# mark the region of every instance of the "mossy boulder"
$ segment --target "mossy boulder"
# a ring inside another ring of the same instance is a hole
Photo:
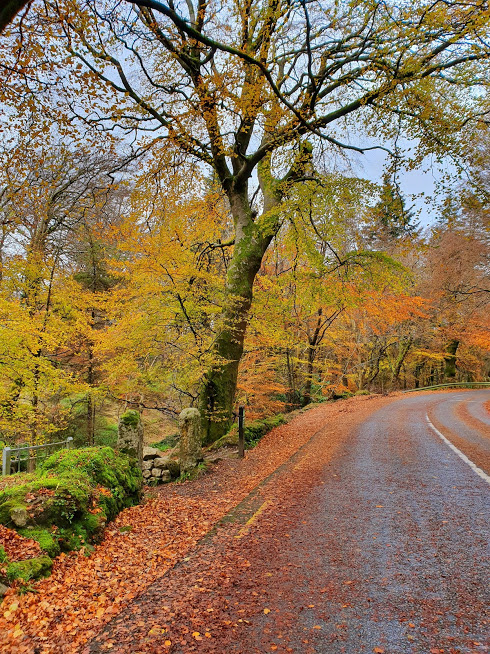
[[[52,559],[48,556],[44,555],[42,556],[8,564],[6,570],[7,581],[12,582],[19,579],[25,582],[38,579],[42,577],[49,576],[53,563]]]
[[[99,491],[99,496],[97,502],[103,508],[107,520],[113,519],[122,509],[133,505],[139,501],[142,485],[142,478],[141,471],[129,457],[120,454],[109,447],[94,447],[77,450],[61,450],[47,459],[41,469],[47,473],[66,475],[79,472],[88,478],[92,487]],[[104,492],[103,488],[110,491],[110,493]]]
[[[138,502],[142,483],[141,473],[131,460],[108,447],[94,447],[78,450],[63,450],[49,457],[34,475],[25,480],[19,477],[19,484],[6,486],[0,493],[0,524],[16,529],[23,535],[38,541],[45,552],[55,557],[61,550],[69,551],[95,541],[99,538],[107,521],[113,519],[119,511]]]

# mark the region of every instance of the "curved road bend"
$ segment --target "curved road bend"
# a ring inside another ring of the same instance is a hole
[[[472,468],[434,430],[450,438],[457,434],[459,448],[478,455],[480,467],[484,465],[490,451],[489,416],[484,405],[490,398],[489,390],[467,392],[408,395],[373,414],[345,443],[338,455],[329,462],[322,461],[322,440],[327,432],[319,432],[289,466],[263,487],[241,519],[226,524],[198,548],[186,563],[177,567],[135,601],[127,611],[108,625],[85,651],[139,652],[263,654],[269,652],[348,654],[371,652],[391,654],[481,654],[489,651],[489,576],[488,555],[490,488],[488,477]],[[150,625],[157,625],[160,631],[149,632]]]

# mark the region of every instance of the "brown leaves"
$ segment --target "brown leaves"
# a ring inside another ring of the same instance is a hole
[[[17,533],[17,532],[0,525],[0,545],[4,548],[10,563],[13,562],[34,558],[40,555],[41,549],[38,543],[31,539],[25,538]]]
[[[0,650],[31,654],[38,644],[42,643],[47,652],[73,654],[83,651],[86,644],[112,619],[179,561],[185,558],[203,535],[265,478],[302,446],[327,418],[332,421],[338,415],[339,405],[321,405],[269,433],[244,460],[223,460],[207,475],[192,483],[169,485],[151,493],[144,504],[125,510],[106,528],[104,540],[88,558],[83,551],[56,558],[51,577],[33,584],[38,593],[17,597],[10,590],[4,601],[0,615]],[[208,642],[215,643],[215,635],[210,623],[211,617],[224,628],[233,630],[236,623],[227,616],[217,616],[217,608],[210,602],[199,616],[200,623],[188,624],[185,652],[198,651]],[[163,619],[153,624],[154,616],[147,619],[144,613],[135,613],[136,604],[131,605],[135,628],[140,621],[144,636],[157,643],[160,651],[169,651],[178,640]],[[369,413],[387,402],[354,398],[346,403],[355,407],[352,418],[343,413],[343,427],[347,431],[364,416],[363,407]],[[258,611],[267,615],[273,611],[263,601]],[[189,608],[183,601],[179,608],[179,615],[183,615]],[[205,579],[198,582],[197,592],[209,584]],[[22,538],[4,529],[0,533],[13,538]],[[226,585],[229,581],[224,571],[219,584]],[[131,531],[119,531],[124,525],[132,525]],[[159,633],[148,635],[148,631],[156,628]],[[111,637],[114,647],[122,644]],[[248,569],[248,559],[243,561],[243,568]]]

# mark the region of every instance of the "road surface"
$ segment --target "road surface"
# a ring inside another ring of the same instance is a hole
[[[244,502],[183,562],[143,593],[130,607],[111,622],[84,651],[99,652],[243,653],[290,652],[298,653],[479,654],[489,651],[489,570],[488,559],[490,488],[489,467],[490,439],[489,390],[407,395],[373,414],[345,443],[333,460],[321,459],[328,428],[321,430],[284,466]]]

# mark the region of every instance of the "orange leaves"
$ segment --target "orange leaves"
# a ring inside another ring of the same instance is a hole
[[[40,555],[41,549],[38,542],[27,538],[20,535],[15,531],[0,525],[0,546],[3,547],[10,562],[14,562],[36,557]]]
[[[32,584],[37,592],[16,597],[9,593],[4,601],[0,615],[0,651],[12,651],[14,632],[23,639],[29,652],[34,650],[32,644],[41,639],[48,651],[58,649],[65,654],[77,654],[113,618],[177,563],[186,557],[195,545],[224,514],[239,503],[253,488],[298,450],[319,427],[342,416],[342,424],[346,424],[346,413],[340,413],[340,405],[324,405],[300,415],[291,424],[283,425],[264,437],[258,447],[248,453],[245,461],[232,460],[222,461],[213,472],[190,485],[170,485],[154,491],[146,503],[125,510],[105,530],[104,539],[88,558],[83,551],[60,556],[55,560],[52,576]],[[172,609],[162,606],[163,618],[139,614],[136,603],[131,605],[132,618],[145,637],[158,644],[162,651],[169,651],[177,640],[165,621]],[[210,621],[214,619],[231,630],[236,622],[220,615],[210,601],[203,610],[200,624],[188,623],[187,641],[197,649],[216,637]],[[368,403],[370,411],[379,406],[376,399],[366,403],[364,398],[354,398],[347,403],[356,407],[356,417]],[[265,598],[256,609],[270,623],[275,610]],[[120,527],[131,524],[133,530],[120,532]],[[268,570],[264,576],[268,579],[274,575]],[[198,581],[199,588],[205,587],[205,581]],[[242,563],[248,567],[248,559]]]

